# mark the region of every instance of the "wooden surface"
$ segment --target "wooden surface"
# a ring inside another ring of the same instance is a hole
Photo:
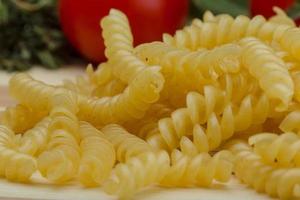
[[[26,184],[12,183],[2,179],[0,179],[0,200],[78,200],[110,200],[117,198],[109,196],[102,192],[99,188],[87,189],[76,184],[64,186],[56,186],[48,183],[38,175],[32,177],[32,184]],[[191,189],[184,189],[174,188],[170,189],[164,188],[150,188],[140,192],[132,199],[137,200],[205,200],[222,200],[226,199],[231,200],[269,200],[272,199],[263,194],[257,194],[254,190],[250,189],[233,178],[229,183],[224,185],[220,184],[216,184],[212,189],[195,188]],[[29,73],[39,80],[42,80],[52,84],[60,83],[63,79],[67,78],[71,79],[79,74],[83,73],[84,68],[73,67],[69,67],[56,71],[47,71],[37,68],[30,71]],[[3,72],[0,72],[0,107],[5,105],[14,104],[8,96],[8,81],[12,74],[7,74]]]

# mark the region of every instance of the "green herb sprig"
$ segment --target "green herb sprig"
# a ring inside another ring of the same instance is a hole
[[[50,69],[58,68],[61,64],[65,63],[73,52],[69,46],[61,31],[58,20],[56,9],[57,0],[0,0],[0,68],[9,71],[17,71],[26,70],[30,68],[34,65],[40,65]]]

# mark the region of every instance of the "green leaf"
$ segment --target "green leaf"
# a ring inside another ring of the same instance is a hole
[[[192,0],[192,1],[195,6],[199,11],[200,14],[206,10],[209,10],[216,14],[225,13],[235,16],[240,15],[248,15],[249,13],[248,4],[246,0],[200,0]]]
[[[300,1],[296,1],[296,2],[293,6],[288,9],[287,13],[291,18],[296,19],[300,17]]]
[[[9,19],[9,15],[7,6],[3,3],[3,0],[0,0],[0,25],[3,24],[7,23]]]
[[[37,55],[41,63],[42,64],[46,67],[52,69],[58,68],[58,64],[55,60],[55,59],[51,54],[49,51],[45,50],[44,51],[38,52]]]

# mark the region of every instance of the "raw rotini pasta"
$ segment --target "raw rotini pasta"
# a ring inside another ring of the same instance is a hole
[[[268,164],[273,165],[277,165],[285,167],[291,167],[300,166],[300,136],[294,133],[290,132],[279,135],[271,133],[262,133],[254,135],[249,138],[249,145],[253,145],[254,151],[261,156],[263,160]]]
[[[5,178],[11,181],[20,182],[29,182],[32,175],[37,170],[36,159],[33,157],[29,155],[24,154],[17,151],[17,147],[15,143],[15,135],[13,131],[2,125],[0,127],[0,176]]]
[[[122,162],[126,162],[128,160],[133,157],[135,157],[148,152],[154,152],[153,148],[142,139],[139,138],[129,133],[122,127],[116,124],[111,124],[106,126],[101,129],[105,136],[105,138],[113,144],[116,151],[116,156],[118,161]]]
[[[5,111],[1,112],[0,117],[0,122],[1,124],[6,126],[13,130],[16,133],[22,133],[31,128],[41,119],[42,119],[44,115],[45,117],[47,113],[42,111],[35,111],[26,106],[19,104],[17,106],[11,107],[6,108]]]
[[[241,46],[244,47],[242,55],[242,63],[249,71],[251,75],[258,79],[261,88],[265,91],[267,96],[271,99],[273,99],[279,102],[277,108],[279,111],[286,110],[288,107],[294,94],[294,85],[290,75],[288,71],[285,66],[285,63],[275,55],[272,49],[260,41],[254,38],[246,38],[240,41]]]
[[[295,110],[287,114],[280,124],[279,127],[283,132],[295,132],[299,134],[300,134],[300,110]]]
[[[113,80],[114,80],[114,77],[112,73],[112,67],[107,63],[103,63],[99,65],[95,71],[94,70],[92,65],[90,64],[87,66],[86,71],[87,76],[90,83],[96,86],[99,86],[104,85]]]
[[[31,129],[25,132],[22,136],[20,140],[20,142],[18,150],[19,151],[26,154],[34,156],[38,156],[41,152],[43,152],[46,147],[48,140],[49,135],[48,134],[48,128],[50,124],[51,120],[49,117],[45,117],[44,119],[39,122]]]
[[[126,83],[132,82],[137,75],[148,66],[133,54],[133,39],[131,31],[128,20],[125,14],[115,9],[111,9],[108,16],[104,17],[101,21],[101,26],[103,30],[102,34],[104,39],[105,47],[106,45],[105,53],[112,68],[114,76],[118,78]]]
[[[94,88],[85,77],[81,76],[77,77],[76,78],[74,81],[68,80],[64,80],[63,83],[63,87],[67,89],[75,92],[82,95],[87,96],[91,96],[93,92]]]
[[[203,150],[202,143],[199,148],[196,141],[195,145],[188,145],[188,143],[193,144],[186,136],[181,142],[182,137],[192,134],[197,142],[197,138],[201,137],[201,141],[206,140],[210,150],[217,148],[223,140],[229,139],[235,132],[245,130],[253,124],[263,124],[269,115],[269,100],[263,93],[259,98],[249,95],[245,97],[239,105],[230,104],[223,100],[221,102],[222,104],[217,105],[217,98],[211,93],[205,97],[198,93],[194,92],[190,92],[187,97],[187,108],[180,108],[173,112],[170,118],[164,118],[158,121],[158,128],[162,137],[171,150],[179,146],[185,147],[189,146],[195,150],[194,146],[201,151]],[[206,123],[206,128],[204,129],[200,127],[194,128],[194,125],[199,124],[203,124]]]
[[[236,142],[230,147],[236,156],[234,171],[236,176],[243,182],[254,188],[257,192],[264,192],[268,194],[273,197],[276,196],[280,197],[282,199],[290,199],[295,198],[298,193],[299,195],[300,173],[299,168],[279,168],[268,165],[263,162],[261,157],[254,153],[252,149],[247,145],[247,144]]]
[[[60,183],[69,180],[77,175],[78,170],[80,162],[80,149],[78,144],[80,139],[79,132],[79,124],[78,120],[76,116],[77,104],[76,99],[72,93],[67,93],[57,94],[54,98],[52,103],[54,107],[50,113],[51,122],[48,129],[49,133],[49,140],[46,150],[40,154],[38,158],[38,168],[43,176],[44,176],[51,181]]]
[[[161,180],[167,173],[170,167],[170,159],[167,153],[162,151],[155,153],[151,152],[147,152],[141,155],[131,158],[124,163],[118,164],[114,169],[112,174],[109,179],[104,182],[103,188],[108,194],[112,194],[117,195],[121,198],[124,199],[130,198],[134,193],[143,188],[149,186],[153,185],[158,184]]]
[[[124,126],[128,131],[129,132],[134,134],[143,139],[144,139],[152,135],[151,130],[155,127],[158,120],[164,117],[165,117],[169,116],[174,109],[171,107],[165,104],[159,103],[158,103],[151,105],[151,106],[145,114],[145,116],[143,120],[137,121],[130,121],[124,124]]]
[[[81,139],[80,145],[81,153],[81,159],[78,174],[79,179],[82,184],[89,187],[94,186],[98,186],[102,184],[104,180],[108,178],[114,165],[116,158],[116,154],[113,145],[104,138],[104,134],[95,128],[91,125],[85,122],[81,122],[79,131]]]
[[[154,185],[169,187],[214,187],[215,183],[222,182],[226,183],[231,177],[232,173],[243,182],[261,192],[284,199],[300,198],[300,86],[300,30],[290,18],[279,8],[274,8],[276,15],[268,19],[258,15],[251,19],[245,16],[232,17],[226,14],[215,15],[211,12],[206,12],[201,20],[193,20],[191,25],[176,32],[174,36],[165,34],[162,42],[152,42],[134,47],[133,38],[127,17],[120,11],[113,9],[101,22],[106,50],[107,62],[102,63],[94,70],[92,65],[88,65],[85,75],[79,77],[74,81],[66,81],[62,84],[54,86],[33,79],[27,74],[21,73],[13,76],[10,82],[10,93],[18,102],[17,106],[8,108],[1,113],[0,138],[0,176],[12,181],[25,182],[35,181],[34,173],[37,172],[54,184],[79,183],[86,187],[102,186],[105,192],[127,199],[143,188]]]
[[[238,45],[230,44],[226,45],[210,50],[200,50],[193,52],[186,50],[181,50],[166,44],[159,42],[152,43],[140,45],[136,49],[136,54],[150,64],[156,64],[162,66],[162,74],[167,77],[162,95],[163,95],[162,99],[166,98],[173,102],[172,104],[176,106],[181,105],[175,101],[182,96],[184,100],[187,90],[192,90],[197,91],[201,90],[202,86],[206,84],[216,84],[216,79],[226,73],[235,73],[239,71],[240,67],[240,59],[241,49]]]
[[[123,92],[126,87],[126,85],[121,81],[117,79],[115,79],[111,81],[104,85],[97,86],[92,92],[92,95],[101,98],[99,97],[104,97],[108,96],[109,97],[117,95]]]
[[[226,182],[231,178],[231,174],[233,169],[233,157],[230,152],[225,150],[217,153],[213,156],[211,156],[207,153],[203,153],[193,156],[186,155],[177,150],[173,150],[171,157],[171,167],[160,183],[161,185],[166,186],[184,186],[184,187],[197,185],[206,187],[211,186],[214,180],[222,182]]]
[[[163,41],[168,44],[181,48],[188,48],[194,50],[201,48],[212,48],[216,46],[237,41],[245,37],[250,37],[248,36],[256,37],[262,40],[269,42],[273,40],[279,42],[284,46],[288,43],[287,33],[292,34],[290,30],[293,30],[295,25],[290,23],[279,23],[274,19],[268,22],[263,16],[259,15],[256,16],[251,19],[246,16],[240,15],[235,18],[235,19],[229,15],[225,14],[213,18],[212,20],[210,15],[210,19],[203,22],[197,19],[193,21],[190,26],[186,27],[182,30],[177,31],[173,38],[170,34],[164,34]],[[291,52],[291,48],[288,46],[285,48]],[[276,18],[281,20],[287,17],[282,17]],[[285,38],[282,42],[282,38]]]
[[[79,118],[97,125],[110,123],[127,121],[130,119],[136,119],[142,117],[150,105],[158,100],[163,86],[164,81],[162,76],[159,72],[159,68],[153,67],[149,67],[142,71],[129,86],[125,89],[123,93],[110,97],[106,97],[98,99],[90,98],[77,94],[79,107]],[[54,86],[47,85],[39,81],[33,80],[29,75],[23,74],[17,74],[11,80],[11,85],[10,90],[14,97],[26,105],[33,108],[33,110],[42,110],[47,111],[51,110],[50,102],[54,95],[60,91],[68,91],[65,89],[61,88],[57,91]]]

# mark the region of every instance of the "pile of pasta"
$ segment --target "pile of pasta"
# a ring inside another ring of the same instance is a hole
[[[278,8],[274,8],[276,15],[267,20],[262,16],[256,16],[252,19],[245,16],[232,17],[226,14],[214,15],[207,10],[202,20],[196,19],[189,25],[172,35],[164,34],[163,41],[142,44],[134,48],[132,35],[127,17],[120,11],[113,9],[101,22],[106,49],[107,62],[100,64],[95,71],[91,65],[87,66],[86,74],[73,81],[67,80],[61,85],[48,85],[23,73],[14,75],[9,83],[10,94],[19,102],[16,106],[7,108],[1,115],[0,138],[0,176],[12,181],[30,182],[33,174],[39,173],[54,184],[60,184],[76,180],[86,187],[101,187],[106,192],[124,199],[129,198],[142,188],[154,185],[165,187],[209,187],[216,183],[229,181],[233,174],[244,183],[258,191],[283,199],[289,199],[300,196],[300,30],[286,14]]]

